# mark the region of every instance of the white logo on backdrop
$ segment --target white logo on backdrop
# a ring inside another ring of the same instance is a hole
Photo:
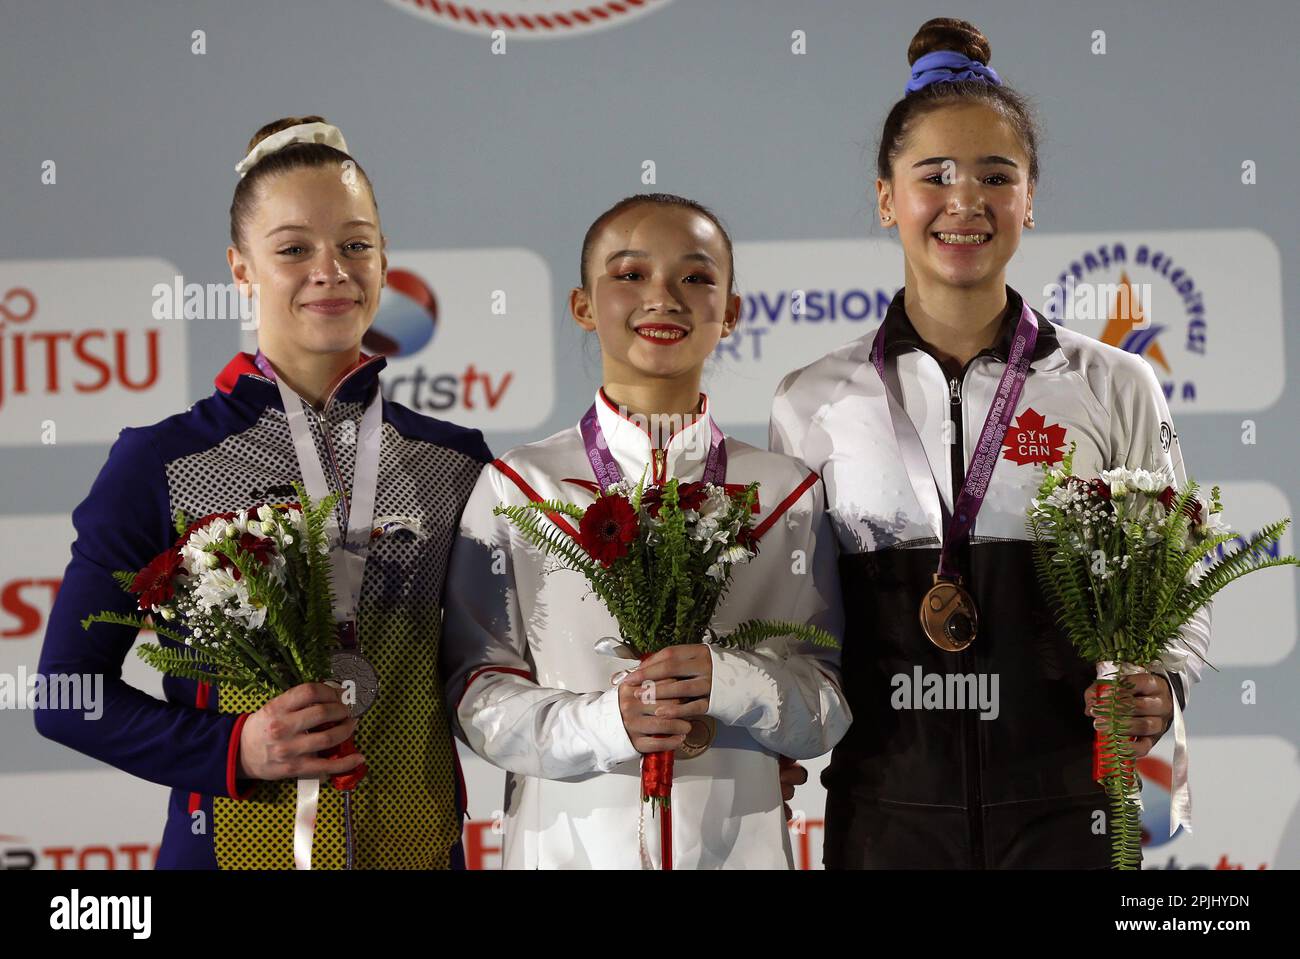
[[[1026,235],[1008,270],[1008,283],[1045,315],[1073,329],[1143,356],[1153,367],[1175,412],[1230,412],[1266,409],[1281,397],[1285,383],[1280,255],[1271,238],[1256,230],[1191,230],[1144,233]],[[766,425],[775,388],[786,374],[875,329],[903,278],[902,249],[893,239],[736,243],[735,255],[743,302],[741,322],[733,336],[719,344],[708,380],[722,420],[733,425]],[[1054,287],[1073,294],[1068,303],[1051,296]],[[1142,308],[1139,319],[1127,314],[1129,302]]]
[[[1008,282],[1049,319],[1146,358],[1161,382],[1175,417],[1181,412],[1234,412],[1266,409],[1281,398],[1285,381],[1280,252],[1272,239],[1260,231],[1223,229],[1026,236],[1008,269]],[[1126,295],[1135,290],[1149,291],[1145,298]]]

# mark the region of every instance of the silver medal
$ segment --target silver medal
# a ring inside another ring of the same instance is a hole
[[[340,650],[333,653],[330,660],[332,677],[345,689],[345,702],[350,698],[349,708],[353,717],[359,717],[367,711],[377,698],[379,686],[378,676],[372,665],[359,653],[349,650]]]

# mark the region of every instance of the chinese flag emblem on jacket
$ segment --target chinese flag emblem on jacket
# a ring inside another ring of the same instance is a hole
[[[1033,463],[1053,465],[1062,462],[1064,453],[1066,430],[1058,424],[1046,425],[1042,415],[1030,408],[1022,413],[1008,430],[1003,442],[1005,459],[1020,465]]]

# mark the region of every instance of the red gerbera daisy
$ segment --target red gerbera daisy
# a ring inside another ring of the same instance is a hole
[[[136,574],[130,586],[130,592],[139,595],[138,605],[141,610],[149,610],[166,602],[174,596],[173,578],[181,565],[182,558],[179,550],[174,548],[160,554]]]
[[[638,526],[636,514],[627,498],[615,495],[599,497],[585,512],[580,522],[580,536],[582,545],[590,555],[607,568],[627,553],[630,543],[636,539]]]

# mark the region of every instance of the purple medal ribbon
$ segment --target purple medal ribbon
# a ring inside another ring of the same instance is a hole
[[[610,486],[623,480],[621,470],[609,450],[599,423],[596,404],[593,404],[580,420],[580,429],[589,462],[602,492]],[[724,484],[727,467],[727,457],[723,433],[710,416],[711,441],[702,481],[720,486]]]
[[[1028,305],[1022,302],[1022,310],[1010,349],[1006,366],[982,428],[963,486],[955,500],[953,512],[943,531],[938,574],[945,579],[960,579],[952,559],[954,550],[967,541],[985,497],[1007,431],[1012,421],[1030,366],[1038,335],[1037,321]],[[890,387],[884,361],[883,326],[872,344],[872,362],[883,383],[900,449],[905,445],[898,428],[900,418],[912,427],[910,439],[919,440],[915,426],[903,410],[901,402]],[[915,487],[918,481],[912,468],[907,469]],[[922,451],[921,461],[929,464]],[[918,501],[924,502],[918,489]],[[905,464],[908,458],[903,448]]]

